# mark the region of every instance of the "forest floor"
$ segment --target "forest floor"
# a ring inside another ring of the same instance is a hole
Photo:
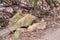
[[[45,15],[43,11],[42,10],[43,15],[41,15],[41,18],[45,20],[43,21],[45,21],[47,25],[46,24],[46,29],[42,30],[38,30],[33,32],[23,32],[19,37],[17,40],[60,40],[60,4],[57,8],[53,7],[53,9],[49,9],[49,6],[45,5],[45,9],[43,9],[43,10],[47,9],[46,10],[50,12],[50,13]],[[12,7],[10,6],[8,7],[1,7],[0,10],[0,14],[4,15],[2,16],[4,17],[0,18],[0,23],[2,27],[0,30],[4,29],[8,24],[10,18],[11,18],[17,13],[15,12],[22,11],[24,13],[34,14],[33,13],[33,9],[29,10],[28,11],[26,7],[26,9],[23,7],[14,6]],[[2,39],[2,40],[12,40],[12,38],[10,39],[11,35],[10,33],[10,35]],[[14,9],[13,11],[13,7],[14,7]],[[38,14],[37,14],[38,16],[40,15]],[[38,11],[39,13],[39,8]],[[4,10],[4,11],[3,12],[3,10]],[[40,12],[41,14],[41,11]]]

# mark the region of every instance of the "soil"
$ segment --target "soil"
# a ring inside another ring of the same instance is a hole
[[[48,19],[50,20],[46,21],[47,23],[47,28],[44,30],[39,30],[35,32],[28,33],[24,33],[20,36],[18,40],[60,40],[60,17],[59,19],[57,15],[56,17],[50,19],[49,17]],[[45,18],[43,19],[47,20],[47,18]],[[60,16],[60,15],[59,14],[59,16]],[[55,21],[54,22],[54,20],[55,20]],[[58,22],[58,20],[59,20],[59,21]]]
[[[51,13],[51,15],[47,16],[46,15],[42,15],[42,17],[45,21],[48,24],[46,25],[46,29],[43,30],[38,30],[34,32],[25,32],[20,35],[20,37],[17,40],[60,40],[60,6],[58,8],[55,8],[53,10],[50,10]],[[3,14],[3,18],[0,19],[0,22],[3,28],[3,30],[8,25],[9,20],[15,13],[14,14],[11,14],[11,12],[9,14],[7,12],[0,12],[1,14]],[[23,10],[23,12],[27,12],[28,10],[21,8],[17,10]],[[3,38],[3,40],[8,40],[8,39],[5,38]],[[8,9],[10,9],[9,7]],[[6,37],[9,38],[9,37]],[[4,19],[6,19],[4,20]],[[9,39],[9,40],[11,40]],[[17,7],[18,8],[18,7]],[[47,7],[46,7],[47,8]],[[13,9],[12,9],[13,10]],[[13,11],[12,11],[13,12]],[[31,14],[31,13],[30,13]]]

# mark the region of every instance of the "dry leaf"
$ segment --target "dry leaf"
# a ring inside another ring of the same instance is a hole
[[[5,11],[12,13],[13,13],[13,8],[9,7],[7,7],[6,6]]]
[[[56,10],[60,10],[60,6],[56,8],[58,9]]]

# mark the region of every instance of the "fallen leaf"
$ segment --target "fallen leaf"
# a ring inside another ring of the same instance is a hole
[[[56,10],[60,10],[60,6],[58,7],[57,8]]]
[[[7,7],[6,6],[5,11],[12,13],[13,13],[13,8],[9,7]]]

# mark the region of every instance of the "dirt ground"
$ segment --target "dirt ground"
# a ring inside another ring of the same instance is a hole
[[[44,30],[39,30],[36,32],[27,33],[23,33],[19,38],[19,40],[60,40],[60,22],[58,26],[58,24],[50,24],[46,26],[48,27]],[[60,20],[58,21],[59,23],[60,21]]]
[[[20,37],[17,40],[60,40],[60,6],[57,9],[54,8],[54,9],[50,11],[51,12],[51,15],[50,16],[47,16],[46,15],[43,18],[47,24],[46,26],[46,29],[43,30],[38,30],[34,32],[25,32],[21,34]],[[14,14],[12,14],[12,16],[11,16],[11,11],[10,14],[8,14],[9,11],[5,13],[1,12],[0,13],[3,13],[4,16],[5,16],[6,20],[3,19],[2,21],[0,20],[0,23],[3,23],[4,26],[8,25],[7,22],[6,25],[4,25],[5,24],[5,21],[8,22],[9,18],[11,18]],[[6,38],[3,38],[3,40],[11,40],[11,39],[6,39]],[[11,10],[10,8],[6,9],[7,11],[9,9]],[[26,12],[27,10],[23,9],[22,10],[24,10]],[[21,10],[21,9],[20,9],[17,7],[18,9]],[[48,10],[47,7],[46,8]],[[9,38],[8,36],[7,38]],[[9,15],[7,16],[7,15]],[[13,10],[12,11],[13,11]],[[4,22],[4,23],[3,22]],[[3,27],[4,28],[4,27]]]
[[[60,28],[50,28],[48,29],[47,29],[43,32],[41,34],[41,31],[36,32],[28,34],[26,33],[21,35],[19,39],[20,40],[60,40]]]
[[[60,40],[60,13],[58,13],[58,10],[54,15],[54,17],[51,16],[51,17],[44,18],[47,23],[47,26],[45,30],[39,30],[36,32],[27,33],[23,33],[19,38],[19,40]]]
[[[22,33],[18,39],[16,40],[60,40],[60,14],[59,16],[57,12],[57,16],[44,18],[42,19],[45,19],[46,23],[47,21],[47,26],[45,30],[39,30],[35,32],[27,33],[29,32]],[[54,15],[56,15],[55,13]],[[4,40],[6,40],[5,38]]]

